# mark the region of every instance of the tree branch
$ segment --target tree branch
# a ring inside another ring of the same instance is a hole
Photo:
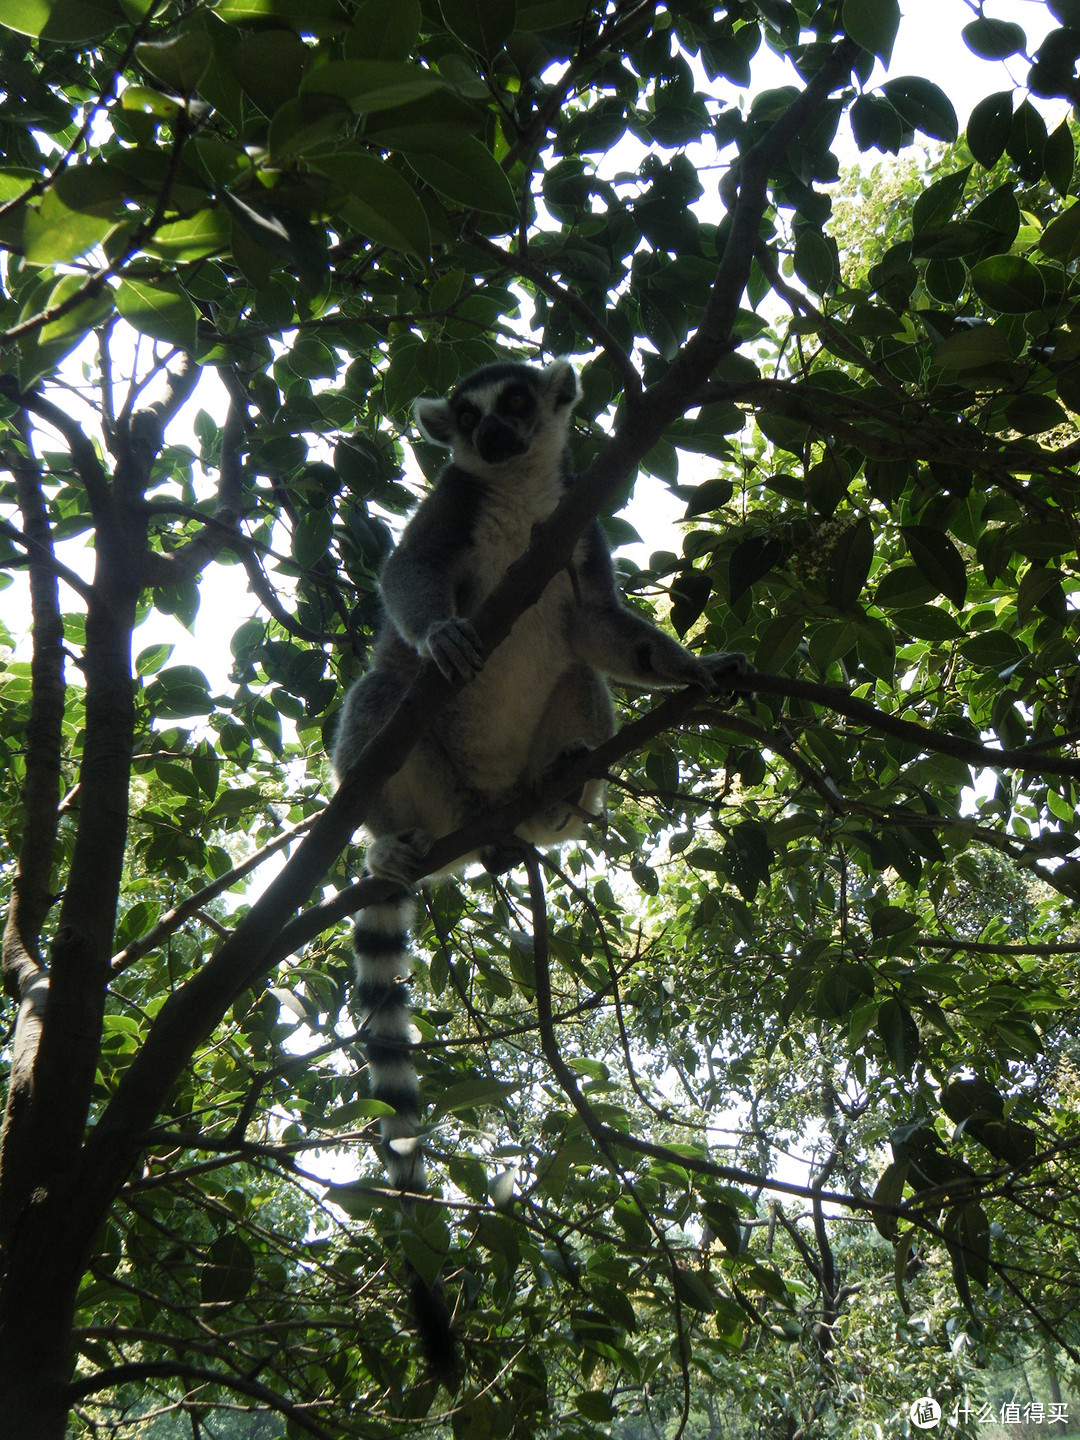
[[[209,1385],[218,1386],[256,1400],[275,1413],[286,1417],[293,1424],[318,1440],[335,1440],[335,1436],[305,1413],[307,1407],[295,1404],[277,1391],[252,1380],[185,1363],[179,1360],[137,1362],[113,1367],[75,1381],[68,1389],[69,1403],[73,1405],[99,1392],[158,1378],[175,1378],[189,1383],[192,1388]]]
[[[840,688],[783,676],[754,673],[732,679],[730,688],[739,693],[768,694],[809,701],[855,720],[877,731],[904,741],[921,750],[947,755],[978,769],[1011,770],[1038,776],[1057,775],[1080,780],[1080,759],[1055,758],[1042,755],[1045,741],[1034,756],[1026,749],[996,749],[948,732],[934,730],[885,712]]]
[[[29,427],[24,412],[19,418],[25,456],[9,446],[4,458],[13,476],[31,558],[29,570],[33,635],[30,711],[26,727],[22,836],[2,944],[3,981],[6,992],[18,1002],[10,1076],[0,1144],[0,1197],[0,1243],[9,1242],[17,1219],[34,1185],[34,1129],[29,1123],[32,1108],[34,1071],[40,1047],[49,984],[40,949],[41,930],[53,902],[52,881],[62,781],[63,723],[66,694],[62,623],[49,520],[39,469],[30,449]]]
[[[63,644],[64,639],[50,523],[38,465],[29,451],[29,429],[22,415],[22,440],[28,452],[24,457],[12,447],[5,449],[4,460],[14,477],[27,547],[31,554],[29,569],[33,643],[30,712],[26,726],[25,773],[22,795],[24,814],[20,850],[3,944],[4,988],[19,999],[25,982],[42,967],[39,945],[40,931],[54,898],[51,883],[62,781],[63,721],[66,693]]]
[[[242,452],[246,436],[246,404],[234,395],[230,400],[222,435],[217,502],[213,515],[206,520],[198,534],[174,551],[148,554],[148,583],[155,585],[174,585],[194,577],[224,548],[233,544],[242,555],[241,543],[243,538],[238,525],[244,485]],[[194,381],[185,381],[184,387],[178,384],[162,409],[149,408],[135,416],[152,413],[160,447],[165,417],[179,408],[181,393],[193,387]],[[192,362],[189,369],[196,378],[199,373],[199,367]]]
[[[245,860],[214,881],[190,895],[182,902],[164,914],[149,931],[113,957],[110,968],[113,978],[118,975],[169,938],[190,918],[211,901],[251,873],[269,858],[310,828],[314,819],[308,818],[288,828]]]
[[[610,330],[589,304],[564,286],[552,279],[546,271],[523,257],[503,250],[485,237],[470,230],[466,236],[468,243],[487,257],[494,260],[533,284],[542,292],[562,304],[580,321],[585,332],[611,359],[629,395],[639,394],[642,387],[641,377],[631,358]]]
[[[21,392],[13,376],[0,374],[0,394],[26,412],[32,413],[53,427],[67,443],[75,470],[84,484],[95,521],[100,523],[106,519],[109,513],[111,498],[108,479],[93,444],[78,422],[58,406],[34,391]]]
[[[41,544],[6,520],[0,518],[0,534],[21,548],[27,555],[29,568],[38,563],[56,577],[61,579],[85,601],[89,600],[92,587],[66,565],[56,559],[55,554],[44,549]],[[8,469],[13,468],[5,459]]]

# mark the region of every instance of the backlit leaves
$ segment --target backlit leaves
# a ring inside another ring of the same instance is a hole
[[[684,1349],[695,1406],[716,1394],[777,1429],[818,1424],[801,1397],[825,1396],[834,1429],[895,1428],[902,1396],[889,1379],[928,1312],[970,1319],[990,1371],[999,1337],[1054,1334],[1078,1312],[1074,1264],[1055,1227],[1075,1226],[1077,1185],[1065,1150],[1031,1174],[1036,1145],[1076,1128],[1058,1051],[1077,1007],[1072,959],[1038,949],[1072,937],[1077,879],[1075,529],[1068,494],[1080,401],[1073,130],[1040,100],[1073,84],[1068,33],[1041,48],[1027,86],[977,102],[960,143],[948,79],[881,74],[902,19],[894,0],[851,0],[810,16],[779,0],[746,8],[589,6],[585,1],[233,0],[181,13],[122,0],[0,0],[19,85],[8,84],[0,190],[4,275],[5,460],[23,456],[13,408],[32,385],[85,423],[109,479],[154,451],[124,542],[145,529],[151,561],[138,612],[129,842],[95,1100],[113,1093],[163,1007],[205,968],[252,898],[232,869],[326,806],[326,748],[378,622],[377,573],[422,483],[411,465],[410,406],[494,358],[572,356],[584,372],[571,449],[579,473],[640,422],[625,385],[632,367],[661,404],[686,338],[731,318],[730,342],[682,415],[647,450],[634,515],[603,516],[631,602],[698,653],[740,651],[762,671],[744,698],[716,695],[609,768],[607,824],[552,857],[546,938],[532,935],[523,869],[445,877],[419,905],[414,989],[436,1194],[399,1224],[387,1202],[349,1000],[349,941],[343,922],[240,995],[189,1066],[105,1230],[82,1298],[83,1373],[192,1353],[270,1387],[329,1430],[352,1414],[387,1438],[441,1424],[477,1439],[632,1427],[643,1392],[658,1432],[678,1428]],[[822,1245],[806,1199],[772,1191],[775,1154],[833,1134],[843,1110],[843,1158],[826,1183],[866,1205],[893,1254],[831,1200],[823,1222],[844,1300],[828,1369],[819,1366]],[[451,1402],[421,1379],[397,1275],[404,1254],[429,1279],[442,1272],[467,1339],[470,1379]],[[842,28],[863,52],[761,178],[767,206],[739,239],[741,170],[827,55]],[[32,421],[49,521],[58,544],[107,553],[66,436]],[[31,671],[1,634],[0,765],[8,836],[19,835]],[[551,966],[558,1041],[582,1101],[617,1136],[646,1139],[655,1154],[599,1145],[549,1064],[535,1026],[543,957]],[[62,766],[76,778],[92,649],[77,582],[63,624],[70,671]],[[190,403],[156,452],[154,411],[125,431],[125,404],[152,407],[180,375],[198,380]],[[974,61],[1022,55],[1018,26],[973,14],[964,35]],[[152,1403],[196,1405],[209,1433],[219,1390],[160,1375]],[[13,593],[28,568],[8,475],[0,559]],[[997,1286],[1000,1265],[1040,1281],[1033,1315]],[[775,90],[756,84],[761,43],[798,61]],[[79,793],[65,800],[54,885],[63,891]],[[240,616],[194,578],[202,567],[246,597]],[[357,848],[326,875],[327,898],[361,873]],[[710,300],[717,271],[737,275],[719,322]],[[845,108],[865,163],[847,179]],[[615,703],[647,717],[654,699],[618,690]],[[145,1406],[148,1396],[118,1386],[108,1405]],[[201,626],[194,665],[176,626]],[[426,481],[445,458],[416,442]],[[135,57],[110,92],[114,65],[131,41]],[[718,1163],[755,1181],[725,1184]]]

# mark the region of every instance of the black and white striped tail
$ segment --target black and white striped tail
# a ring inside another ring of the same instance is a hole
[[[413,896],[404,893],[365,909],[357,914],[353,936],[356,980],[354,1000],[362,1025],[371,1096],[394,1107],[395,1114],[380,1120],[383,1155],[391,1185],[400,1190],[422,1192],[426,1186],[422,1150],[417,1137],[420,1122],[418,1077],[409,1049],[414,1039],[407,983],[411,968],[408,931],[416,909]]]
[[[427,1185],[421,1137],[418,1076],[410,1053],[414,1038],[407,982],[412,967],[408,933],[415,914],[415,897],[405,892],[359,911],[354,925],[355,973],[354,1003],[361,1021],[371,1096],[393,1107],[395,1114],[381,1117],[382,1154],[391,1186],[406,1193],[423,1193]],[[413,1270],[410,1282],[410,1299],[421,1348],[430,1370],[449,1384],[460,1375],[460,1353],[441,1283],[430,1286]]]

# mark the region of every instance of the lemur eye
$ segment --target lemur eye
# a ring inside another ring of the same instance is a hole
[[[528,398],[523,392],[515,391],[504,397],[504,407],[511,412],[519,414],[523,412],[528,406]]]
[[[476,426],[480,418],[479,412],[475,409],[471,407],[465,407],[459,413],[457,418],[459,426],[463,433],[469,434]]]

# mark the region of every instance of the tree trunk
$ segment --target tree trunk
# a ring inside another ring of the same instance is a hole
[[[72,1364],[71,1331],[76,1298],[85,1262],[83,1238],[73,1233],[67,1219],[68,1205],[60,1193],[35,1200],[23,1216],[15,1243],[9,1249],[0,1286],[0,1436],[9,1440],[64,1440],[69,1408],[67,1396]]]
[[[15,1052],[0,1168],[0,1438],[14,1440],[62,1440],[66,1430],[73,1350],[71,1333],[78,1287],[104,1214],[101,1199],[77,1181],[98,1057],[128,819],[128,792],[134,728],[134,702],[130,655],[138,585],[130,548],[99,530],[97,574],[87,616],[84,667],[86,678],[86,736],[81,769],[79,825],[51,951],[47,983],[41,975],[41,994],[24,992],[14,1043]]]

